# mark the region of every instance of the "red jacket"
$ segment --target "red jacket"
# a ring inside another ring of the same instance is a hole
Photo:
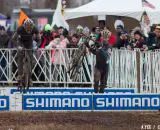
[[[110,37],[108,43],[109,41],[109,45],[114,46],[116,44],[117,40],[116,36],[112,33]]]

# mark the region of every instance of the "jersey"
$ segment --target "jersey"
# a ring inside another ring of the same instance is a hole
[[[25,48],[30,49],[32,48],[33,40],[33,35],[36,34],[37,36],[38,32],[38,30],[35,26],[33,29],[31,33],[27,33],[23,26],[21,26],[17,29],[17,33],[20,37],[20,42]]]

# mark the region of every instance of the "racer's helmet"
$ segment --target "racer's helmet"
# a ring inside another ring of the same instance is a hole
[[[76,29],[76,33],[79,34],[81,34],[82,33],[84,28],[80,25],[78,25]]]
[[[28,19],[25,20],[23,24],[24,28],[27,33],[31,33],[33,29],[34,25],[32,20],[28,18]]]
[[[50,24],[46,24],[44,27],[44,31],[46,32],[50,32],[52,29],[51,25]]]

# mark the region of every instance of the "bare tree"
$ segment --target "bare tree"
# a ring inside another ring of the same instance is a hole
[[[1,12],[7,15],[7,14],[11,14],[13,8],[17,7],[18,5],[19,7],[20,2],[19,4],[19,0],[11,0],[13,1],[9,0],[0,0],[0,4],[2,8],[1,7]]]
[[[89,2],[93,0],[66,0],[67,4],[67,8],[71,8],[80,6]],[[57,1],[59,0],[44,0],[46,1],[45,4],[46,8],[51,8],[55,9],[57,5]]]
[[[6,14],[11,14],[14,7],[15,8],[17,7],[20,6],[20,0],[0,0],[0,12]],[[59,0],[31,0],[31,7],[34,8],[48,8],[55,9],[57,5],[57,1]],[[67,8],[71,8],[80,6],[89,2],[93,0],[66,0],[67,4]]]
[[[92,1],[93,0],[69,0],[67,1],[70,8],[77,7],[88,3]]]
[[[3,11],[3,6],[4,0],[0,0],[0,13],[4,12]]]
[[[45,7],[48,8],[55,9],[57,5],[57,0],[45,0],[46,2],[45,3]]]

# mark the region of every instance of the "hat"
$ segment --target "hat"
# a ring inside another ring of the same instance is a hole
[[[117,26],[121,26],[123,30],[124,26],[124,24],[122,20],[116,20],[114,26],[116,30],[117,28]]]
[[[47,32],[52,30],[51,26],[49,25],[51,24],[46,24],[44,27],[44,31]]]

